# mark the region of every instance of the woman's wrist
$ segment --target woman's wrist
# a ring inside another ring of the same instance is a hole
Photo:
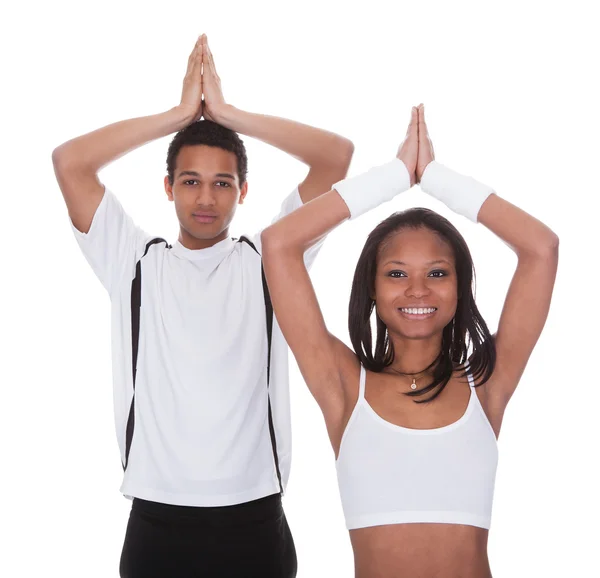
[[[494,192],[492,188],[468,176],[460,174],[433,160],[426,166],[420,181],[421,189],[444,203],[455,212],[464,216],[476,223],[478,214],[481,207],[490,194]]]
[[[332,188],[336,190],[348,207],[351,219],[355,218],[387,201],[391,200],[397,195],[411,188],[411,181],[409,172],[403,161],[396,157],[391,161],[383,165],[377,166],[360,175],[346,179],[334,184]]]

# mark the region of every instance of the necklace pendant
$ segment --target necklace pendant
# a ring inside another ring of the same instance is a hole
[[[413,381],[411,385],[410,386],[411,390],[415,390],[417,387],[415,379],[413,377]]]

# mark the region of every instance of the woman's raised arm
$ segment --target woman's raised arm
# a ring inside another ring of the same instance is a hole
[[[341,373],[346,364],[357,364],[354,352],[327,330],[313,286],[303,260],[303,254],[311,246],[348,218],[353,218],[410,187],[413,182],[418,146],[416,109],[413,109],[409,130],[395,160],[366,174],[337,183],[332,190],[309,202],[264,230],[262,234],[263,261],[274,310],[283,333],[296,359],[308,387],[323,411],[328,427],[341,421],[344,410],[344,393],[342,388]],[[365,183],[372,183],[374,178],[379,179],[377,191],[364,187]]]
[[[529,358],[544,326],[549,310],[558,264],[558,237],[551,229],[529,214],[494,193],[487,196],[477,213],[471,216],[498,236],[517,254],[518,263],[507,294],[496,334],[496,366],[487,393],[490,409],[501,417],[508,402],[515,390]],[[417,164],[417,176],[424,190],[443,200],[450,194],[457,206],[464,205],[466,196],[480,187],[479,183],[461,176],[457,176],[437,162],[429,166],[434,156],[421,105],[419,109],[419,160]],[[452,190],[459,181],[467,192],[462,198]]]

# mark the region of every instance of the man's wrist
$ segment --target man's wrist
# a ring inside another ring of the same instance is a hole
[[[236,132],[240,132],[235,128],[236,124],[236,119],[242,111],[229,104],[225,103],[215,109],[211,109],[210,115],[216,123]]]
[[[188,108],[184,108],[178,105],[171,109],[166,112],[166,114],[175,127],[173,132],[177,132],[183,129],[196,120],[196,116],[192,110]]]

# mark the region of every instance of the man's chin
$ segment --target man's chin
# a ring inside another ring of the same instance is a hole
[[[188,234],[198,240],[204,241],[213,240],[219,237],[225,238],[224,233],[225,230],[218,224],[214,223],[203,225],[204,224],[193,223],[191,226],[186,228]]]

